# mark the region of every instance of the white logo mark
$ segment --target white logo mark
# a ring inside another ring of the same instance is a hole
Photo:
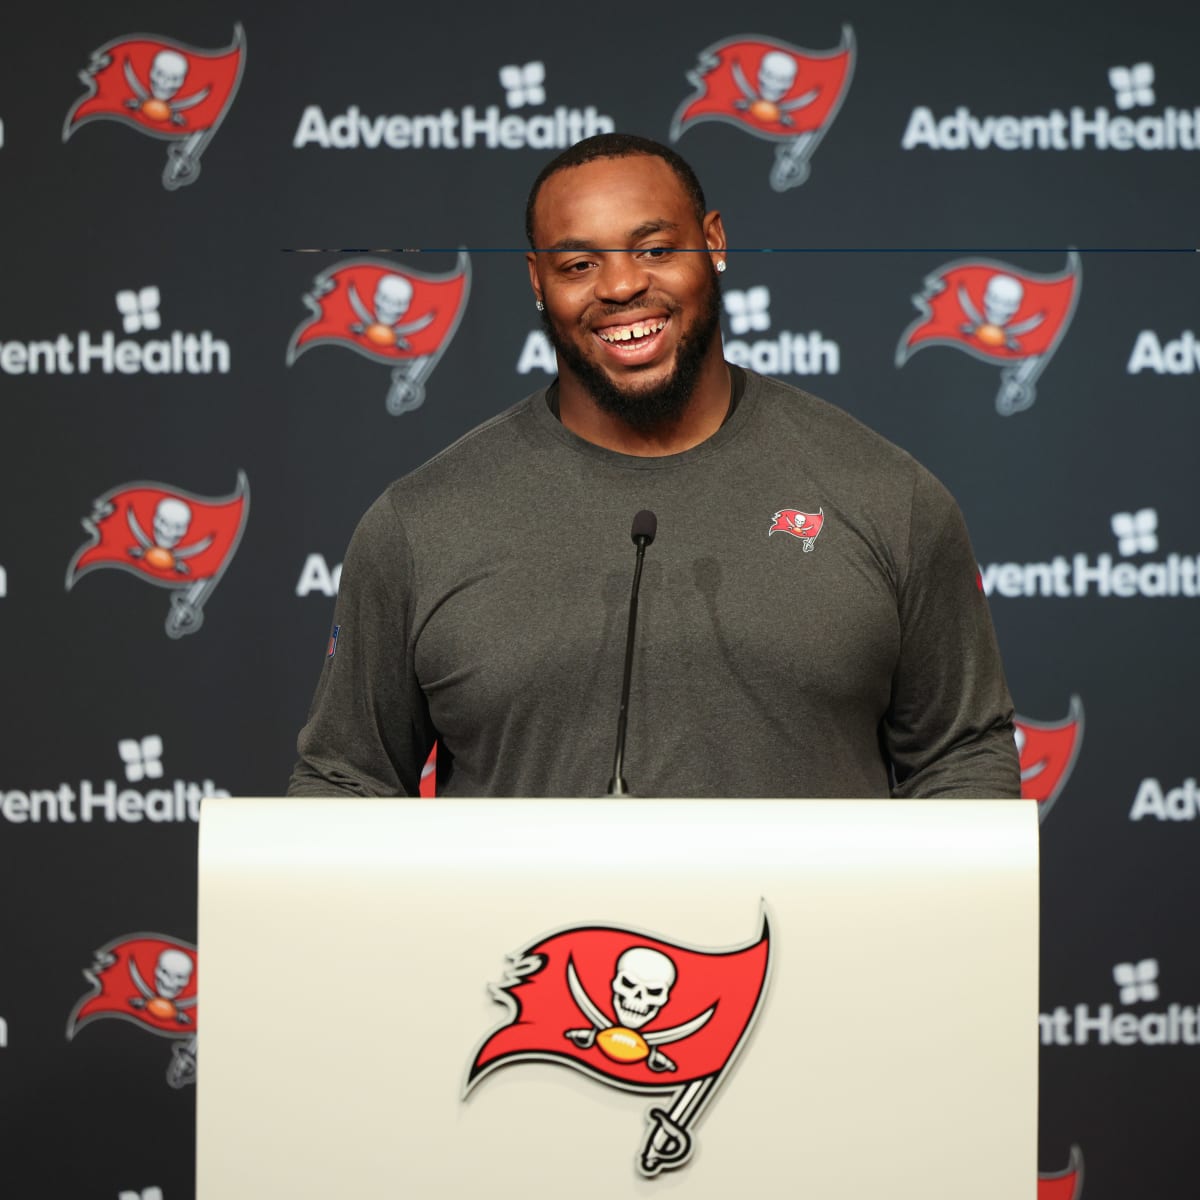
[[[499,71],[499,82],[506,92],[506,101],[510,108],[517,108],[526,105],[538,105],[545,102],[546,96],[544,85],[545,79],[545,64],[539,60],[521,65],[512,64],[501,67]]]
[[[1153,87],[1155,72],[1151,63],[1141,62],[1128,67],[1118,66],[1111,67],[1108,74],[1110,84],[1114,92],[1115,102],[1118,108],[1126,110],[1136,106],[1150,106],[1156,101]]]
[[[724,307],[730,319],[730,331],[736,336],[752,331],[764,331],[770,327],[770,317],[769,313],[770,297],[769,289],[759,284],[744,291],[732,290],[724,294]]]
[[[118,1200],[163,1200],[163,1193],[161,1188],[157,1187],[149,1187],[140,1191],[128,1190],[121,1190],[118,1195]]]
[[[1140,1001],[1152,1001],[1159,998],[1159,990],[1157,982],[1159,965],[1156,959],[1147,959],[1134,963],[1117,963],[1113,969],[1114,982],[1120,987],[1120,1001],[1124,1004],[1131,1004]]]
[[[163,752],[163,741],[159,735],[150,735],[139,739],[121,739],[118,743],[118,753],[125,765],[126,778],[132,782],[138,782],[145,778],[161,778],[163,774],[163,766],[161,760]]]
[[[132,290],[121,290],[116,293],[115,300],[118,311],[122,314],[124,330],[128,333],[158,329],[162,323],[158,310],[161,300],[159,287],[151,285],[136,292]]]
[[[1133,513],[1122,512],[1113,514],[1111,521],[1112,532],[1118,540],[1118,550],[1122,556],[1130,556],[1139,553],[1148,553],[1158,550],[1157,525],[1157,513],[1155,509],[1145,508]]]

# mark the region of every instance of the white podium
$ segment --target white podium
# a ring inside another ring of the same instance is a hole
[[[1022,801],[317,800],[205,799],[200,834],[197,1200],[458,1198],[773,1197],[850,1200],[1033,1200],[1036,1195],[1038,886],[1037,805]]]

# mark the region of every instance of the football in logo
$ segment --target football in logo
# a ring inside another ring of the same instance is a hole
[[[155,35],[133,35],[114,39],[94,51],[89,66],[78,76],[89,90],[69,109],[62,132],[64,142],[81,126],[96,120],[113,120],[132,126],[145,134],[170,142],[161,183],[170,191],[195,182],[201,170],[200,157],[225,117],[238,90],[245,59],[245,40],[241,24],[236,24],[231,45],[218,51],[202,50]]]
[[[700,53],[696,68],[687,75],[696,92],[681,104],[673,119],[670,136],[673,142],[696,123],[714,120],[735,125],[754,136],[776,142],[776,158],[769,177],[772,188],[780,193],[805,183],[810,171],[809,160],[842,104],[853,73],[855,50],[852,28],[844,26],[840,45],[827,52],[813,52],[776,39],[750,36],[735,37],[713,44]]]
[[[1021,795],[1038,803],[1039,821],[1044,821],[1062,790],[1077,759],[1082,740],[1084,719],[1081,699],[1074,695],[1066,718],[1056,722],[1039,722],[1018,715],[1014,718],[1015,734],[1019,756],[1021,779]]]
[[[1071,250],[1062,273],[1038,276],[991,260],[955,260],[925,278],[923,291],[912,299],[922,314],[903,333],[895,355],[898,368],[917,351],[928,346],[951,346],[985,361],[1001,364],[1001,384],[994,403],[1001,416],[1029,409],[1036,397],[1035,383],[1064,337],[1078,299],[1082,267],[1077,253]]]
[[[167,1082],[177,1088],[196,1081],[196,1037],[198,1026],[196,948],[189,943],[158,934],[140,933],[115,939],[96,951],[92,966],[82,972],[92,989],[78,1001],[67,1022],[67,1039],[73,1039],[80,1029],[98,1019],[113,1018],[130,1022],[158,1036],[175,1040],[167,1070]]]
[[[455,334],[466,305],[470,281],[469,258],[461,251],[455,269],[445,275],[431,275],[400,269],[386,260],[358,259],[318,274],[304,301],[313,314],[296,329],[286,354],[289,366],[303,353],[317,345],[340,345],[374,361],[391,365],[391,384],[385,402],[393,416],[418,408],[425,400],[424,384]]]
[[[99,568],[118,568],[173,592],[166,622],[166,634],[174,639],[198,631],[203,621],[203,607],[232,560],[241,538],[250,505],[246,475],[240,471],[233,494],[220,498],[203,498],[163,484],[144,482],[121,485],[96,498],[91,516],[81,520],[92,539],[78,550],[66,570],[67,591],[84,575]]]
[[[766,992],[769,962],[769,930],[764,912],[759,936],[748,944],[728,950],[701,950],[627,928],[581,925],[560,930],[511,954],[505,980],[492,988],[493,997],[507,1007],[510,1020],[485,1038],[470,1063],[463,1097],[487,1075],[502,1066],[524,1062],[558,1062],[612,1087],[658,1097],[660,1106],[651,1107],[636,1169],[646,1178],[684,1165],[692,1155],[693,1141],[690,1129],[704,1110],[749,1033]]]

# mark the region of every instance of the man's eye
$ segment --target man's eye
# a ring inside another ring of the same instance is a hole
[[[657,259],[662,257],[669,253],[669,247],[648,247],[642,253],[647,257],[653,259]]]

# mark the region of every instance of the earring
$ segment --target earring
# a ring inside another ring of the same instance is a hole
[[[540,299],[535,301],[535,307],[538,312],[543,312],[545,309],[545,305]]]
[[[726,264],[725,260],[720,260],[715,264],[715,268],[718,273],[724,273],[726,269]]]

